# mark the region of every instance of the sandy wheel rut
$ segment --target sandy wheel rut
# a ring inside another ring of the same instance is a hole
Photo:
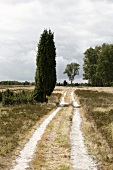
[[[14,162],[14,166],[13,166],[12,170],[24,170],[29,168],[29,164],[33,158],[35,151],[36,151],[38,142],[41,140],[42,136],[47,129],[46,128],[52,119],[58,114],[58,118],[54,121],[54,126],[58,127],[58,130],[57,128],[53,131],[49,132],[49,136],[47,140],[46,138],[45,144],[49,146],[50,144],[50,149],[46,151],[45,155],[46,162],[50,162],[45,165],[49,167],[49,169],[56,168],[61,166],[61,158],[65,160],[63,161],[68,163],[66,165],[69,169],[71,169],[71,161],[73,170],[95,170],[97,169],[95,164],[92,159],[87,153],[85,146],[84,146],[82,133],[80,129],[81,119],[79,113],[79,108],[75,108],[71,130],[70,136],[71,144],[70,143],[71,149],[71,153],[69,154],[70,151],[67,149],[68,151],[62,147],[57,143],[55,145],[54,141],[57,139],[59,128],[61,126],[59,126],[63,118],[60,113],[62,112],[62,107],[66,104],[67,107],[63,108],[64,110],[62,114],[64,114],[66,120],[66,113],[68,114],[69,112],[69,118],[72,114],[72,106],[67,106],[67,102],[65,102],[66,92],[65,92],[60,105],[49,117],[45,119],[43,123],[37,128],[33,135],[26,144],[24,148],[20,152],[20,154]],[[74,107],[79,106],[78,105],[74,98],[74,92],[72,92],[71,95],[72,100],[74,105]],[[62,146],[64,141],[65,144],[65,138],[62,142],[61,140]],[[50,161],[52,158],[53,160],[52,165]],[[71,126],[71,123],[67,125]],[[43,170],[43,168],[47,168],[47,167],[42,167]],[[68,137],[69,139],[69,135],[68,133]],[[64,165],[62,165],[62,166],[66,166]],[[71,160],[70,158],[71,155]],[[70,127],[69,128],[70,131]],[[54,167],[53,166],[54,163]]]

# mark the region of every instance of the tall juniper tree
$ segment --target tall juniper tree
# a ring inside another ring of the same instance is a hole
[[[46,28],[41,35],[38,46],[38,50],[36,58],[36,67],[35,82],[35,86],[34,97],[36,101],[45,102],[46,100],[46,96],[50,96],[54,89],[56,82],[56,50],[54,40],[54,34],[50,31],[52,30],[47,31]]]

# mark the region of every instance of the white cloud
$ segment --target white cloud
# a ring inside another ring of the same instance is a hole
[[[62,74],[67,64],[72,62],[76,62],[80,64],[82,69],[83,59],[83,54],[86,49],[91,46],[99,45],[105,42],[108,43],[113,43],[112,37],[113,33],[113,20],[112,22],[113,14],[113,5],[112,0],[100,0],[96,1],[90,0],[53,0],[48,1],[46,0],[3,0],[5,1],[0,0],[0,80],[12,79],[19,80],[28,80],[34,81],[35,67],[36,69],[35,62],[36,58],[37,46],[39,39],[40,35],[45,28],[50,28],[54,32],[55,36],[55,41],[57,52],[57,75],[58,81],[66,79],[66,75]],[[81,79],[83,71],[80,68],[80,74],[78,78]]]

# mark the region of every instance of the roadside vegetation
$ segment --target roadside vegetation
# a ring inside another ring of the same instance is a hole
[[[101,170],[106,170],[113,169],[113,93],[108,93],[103,91],[101,92],[90,90],[84,90],[80,89],[82,90],[76,90],[76,94],[78,97],[81,106],[81,111],[83,119],[82,127],[83,133],[86,139],[86,144],[90,155],[91,154],[97,160],[98,164],[98,169]]]
[[[1,95],[0,94],[0,98],[1,100],[1,97],[4,102],[4,97],[5,95],[5,102],[8,101],[4,107],[4,103],[0,108],[0,169],[9,169],[7,168],[10,163],[10,158],[11,160],[12,155],[14,155],[16,149],[22,142],[37,123],[43,116],[48,114],[50,111],[56,107],[55,102],[58,101],[59,101],[61,94],[57,93],[54,94],[54,92],[48,99],[48,103],[36,103],[36,102],[31,104],[30,100],[29,100],[32,93],[33,92],[27,91],[22,91],[18,93],[14,93],[13,91],[10,91],[8,90]],[[10,100],[6,100],[7,99],[7,95],[11,96],[10,97]],[[15,95],[15,99],[14,97]],[[12,104],[13,102],[13,106]]]
[[[28,91],[22,90],[18,92],[15,92],[11,90],[7,89],[6,91],[0,92],[0,102],[1,102],[3,106],[12,105],[27,104],[32,103],[30,104],[36,103],[34,100],[33,96],[33,92],[31,91],[30,91],[26,90]]]

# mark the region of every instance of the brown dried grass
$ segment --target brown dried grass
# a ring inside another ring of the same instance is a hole
[[[33,160],[30,165],[30,168],[28,169],[33,169],[44,170],[42,169],[54,170],[58,169],[59,170],[71,170],[70,153],[70,136],[69,138],[70,133],[71,123],[73,111],[73,107],[71,106],[67,106],[69,107],[64,107],[59,111],[55,117],[48,126],[42,138],[37,147],[37,150],[34,156]],[[71,99],[69,95],[70,91],[70,89],[67,93],[66,98],[65,98],[67,102],[70,102]]]
[[[104,170],[113,169],[113,122],[113,95],[111,91],[113,90],[113,88],[82,88],[84,89],[77,90],[76,93],[78,96],[79,101],[82,106],[81,110],[81,114],[83,119],[82,126],[82,130],[86,140],[85,141],[87,147],[90,154],[94,156],[94,160],[95,158],[99,164],[98,165],[98,169],[100,170]],[[94,90],[96,89],[97,91]]]

